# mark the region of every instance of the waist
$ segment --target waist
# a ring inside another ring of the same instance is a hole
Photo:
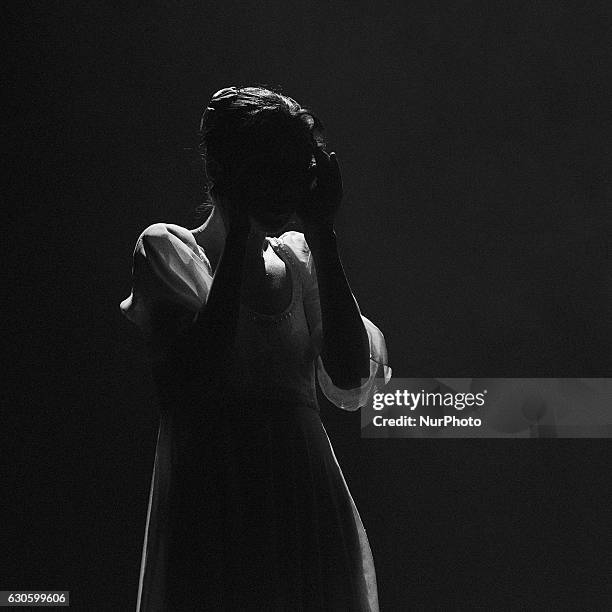
[[[208,405],[198,413],[176,411],[170,417],[167,424],[171,431],[175,450],[181,458],[181,463],[185,460],[210,465],[225,461],[228,456],[245,453],[254,455],[276,446],[284,440],[311,435],[307,432],[319,431],[321,424],[318,405],[314,402],[308,403],[277,397],[266,400],[261,398],[243,402],[227,399],[214,405]]]

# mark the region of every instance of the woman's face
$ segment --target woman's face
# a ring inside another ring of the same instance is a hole
[[[308,194],[308,187],[303,180],[300,180],[296,177],[285,184],[278,193],[275,193],[273,197],[254,198],[249,208],[251,216],[260,226],[270,232],[280,231],[285,226],[294,218],[295,212],[303,203]]]
[[[261,205],[253,204],[250,208],[250,214],[253,220],[264,230],[270,232],[275,232],[280,230],[293,218],[295,209],[295,204],[287,205],[279,203],[262,203]]]
[[[312,182],[312,172],[287,174],[283,172],[285,178],[279,180],[266,168],[262,169],[255,167],[248,167],[248,172],[233,183],[230,190],[233,198],[247,206],[249,215],[260,231],[270,234],[279,232],[294,219],[296,210],[300,208],[309,196]],[[219,203],[223,209],[223,196]]]
[[[277,214],[268,212],[261,213],[251,214],[251,218],[255,228],[263,233],[270,234],[274,234],[280,232],[295,217],[293,212]]]

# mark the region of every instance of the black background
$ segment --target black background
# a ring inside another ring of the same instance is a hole
[[[118,304],[129,293],[132,248],[140,231],[160,220],[196,227],[192,212],[202,196],[199,166],[191,153],[199,117],[211,93],[224,86],[263,83],[277,87],[320,114],[342,166],[346,196],[337,226],[343,262],[362,311],[384,331],[395,376],[518,377],[609,376],[612,290],[609,237],[611,182],[610,12],[605,3],[516,2],[409,3],[247,2],[231,1],[200,3],[44,3],[12,13],[5,30],[12,48],[6,59],[5,168],[8,181],[5,234],[8,305],[5,318],[9,381],[5,388],[3,466],[8,468],[4,484],[1,589],[67,589],[77,610],[131,610],[135,607],[140,559],[157,428],[157,405],[139,334],[120,314]],[[361,440],[358,416],[323,405],[324,421],[369,535],[377,568],[381,610],[430,609],[589,608],[612,595],[609,582],[608,441],[600,440]]]

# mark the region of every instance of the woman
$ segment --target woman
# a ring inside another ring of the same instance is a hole
[[[227,88],[214,94],[201,120],[201,146],[213,209],[203,226],[191,231],[173,224],[157,223],[142,232],[134,252],[132,294],[120,304],[124,314],[144,331],[151,351],[153,372],[160,400],[161,416],[150,494],[138,596],[137,611],[178,610],[378,610],[375,571],[367,537],[318,413],[316,380],[325,396],[338,407],[354,411],[365,404],[377,384],[390,378],[384,338],[378,327],[362,316],[345,277],[336,245],[334,219],[342,198],[342,185],[336,155],[326,153],[319,120],[291,98],[261,87]],[[298,216],[305,232],[282,230]]]

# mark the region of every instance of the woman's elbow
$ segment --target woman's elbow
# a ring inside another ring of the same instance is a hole
[[[351,390],[361,387],[368,378],[369,378],[369,359],[367,364],[361,366],[359,369],[341,368],[337,371],[330,372],[329,375],[332,382],[337,388],[344,390]]]

